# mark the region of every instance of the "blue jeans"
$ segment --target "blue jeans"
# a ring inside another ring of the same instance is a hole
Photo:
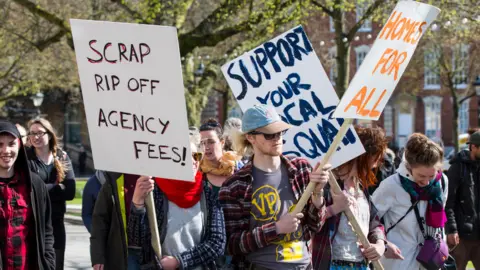
[[[127,268],[127,270],[140,270],[140,262],[141,250],[139,249],[128,248]]]

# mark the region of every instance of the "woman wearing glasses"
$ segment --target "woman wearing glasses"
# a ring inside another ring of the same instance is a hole
[[[64,265],[64,257],[66,242],[66,236],[64,222],[64,215],[66,211],[66,201],[73,200],[75,196],[75,188],[76,190],[75,178],[71,162],[67,154],[58,147],[58,139],[51,124],[47,119],[39,118],[29,122],[28,127],[28,139],[31,145],[27,150],[27,154],[29,161],[30,169],[38,174],[43,180],[47,186],[52,206],[52,222],[54,237],[54,246],[56,257],[56,270],[63,269]]]
[[[244,165],[240,160],[242,158],[232,151],[224,151],[225,140],[223,136],[223,131],[221,126],[215,119],[208,119],[200,128],[201,142],[201,146],[204,151],[205,156],[200,165],[200,169],[204,174],[204,178],[209,185],[217,196],[220,188],[227,178],[231,176]]]
[[[153,179],[144,176],[139,178],[134,192],[128,224],[128,245],[141,248],[142,253],[141,264],[143,269],[155,269],[158,264],[164,269],[216,269],[215,261],[219,256],[223,255],[226,242],[223,213],[214,194],[206,182],[202,180],[203,176],[199,169],[202,154],[197,150],[197,146],[192,142],[191,147],[195,182],[188,182],[157,178]],[[148,218],[145,208],[145,199],[149,191],[153,191],[159,232],[163,258],[156,258],[151,243],[151,238]]]

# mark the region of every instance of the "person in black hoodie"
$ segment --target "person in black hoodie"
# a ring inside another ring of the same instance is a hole
[[[58,147],[58,139],[50,122],[45,119],[38,118],[29,122],[28,127],[29,131],[28,138],[32,146],[27,149],[27,156],[29,160],[30,169],[39,175],[47,187],[52,205],[52,220],[54,239],[54,246],[56,257],[56,270],[64,270],[64,258],[66,242],[66,235],[64,221],[64,217],[66,210],[66,201],[74,199],[76,186],[75,181],[72,164],[67,154]]]
[[[475,269],[480,269],[480,218],[479,214],[480,192],[480,130],[470,136],[469,141],[469,150],[464,150],[458,153],[450,162],[451,165],[448,171],[449,185],[448,197],[446,207],[447,222],[445,226],[447,237],[447,243],[452,250],[451,252],[457,263],[457,269],[465,269],[469,260],[473,262]]]
[[[24,146],[19,132],[13,123],[6,121],[0,121],[0,250],[1,256],[0,269],[10,269],[27,270],[31,269],[48,270],[55,270],[55,253],[53,247],[53,232],[51,224],[51,208],[47,188],[38,175],[30,172]]]

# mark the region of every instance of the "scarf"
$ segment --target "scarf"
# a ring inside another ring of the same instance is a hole
[[[203,189],[203,175],[199,170],[195,176],[195,182],[189,182],[176,180],[161,178],[153,178],[158,186],[166,196],[168,200],[174,203],[181,208],[187,209],[192,207],[200,201],[201,196]]]
[[[435,178],[431,180],[427,186],[421,187],[415,182],[399,174],[401,184],[404,189],[410,196],[413,203],[420,200],[427,201],[428,202],[426,214],[426,225],[435,228],[443,228],[447,220],[443,205],[442,197],[443,193],[442,189],[441,184],[442,173],[440,171]]]
[[[220,158],[218,167],[214,166],[211,162],[206,159],[202,159],[200,166],[202,172],[205,173],[210,173],[215,175],[224,176],[232,176],[236,168],[237,161],[239,158],[235,152],[231,151],[226,151],[228,152],[224,152],[223,156]]]

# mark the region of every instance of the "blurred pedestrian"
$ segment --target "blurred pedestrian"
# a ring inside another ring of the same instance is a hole
[[[447,240],[449,247],[453,249],[452,254],[456,261],[458,269],[465,269],[469,261],[472,261],[476,269],[480,269],[480,171],[480,130],[471,135],[467,144],[469,148],[458,153],[450,162],[451,165],[447,173],[450,180],[448,202],[447,200],[446,211],[448,220],[445,228],[447,235]]]
[[[75,196],[76,190],[75,178],[72,165],[67,153],[61,150],[58,145],[59,140],[52,126],[48,120],[42,118],[38,118],[28,122],[29,134],[28,132],[29,140],[32,146],[27,149],[27,155],[31,170],[37,173],[47,186],[52,206],[52,222],[54,238],[54,246],[56,257],[56,269],[60,270],[64,269],[64,258],[66,243],[66,235],[64,221],[64,217],[66,210],[66,201],[73,200]]]
[[[85,226],[89,233],[91,233],[92,216],[93,216],[94,209],[97,198],[102,186],[106,181],[106,177],[104,171],[97,170],[94,175],[90,177],[84,187],[82,195],[82,219]]]
[[[21,270],[38,269],[51,270],[55,269],[55,252],[53,248],[54,239],[51,223],[51,207],[46,186],[37,174],[30,172],[24,146],[19,132],[13,123],[5,121],[0,121],[0,210],[0,250],[1,256],[0,269],[17,269]]]

